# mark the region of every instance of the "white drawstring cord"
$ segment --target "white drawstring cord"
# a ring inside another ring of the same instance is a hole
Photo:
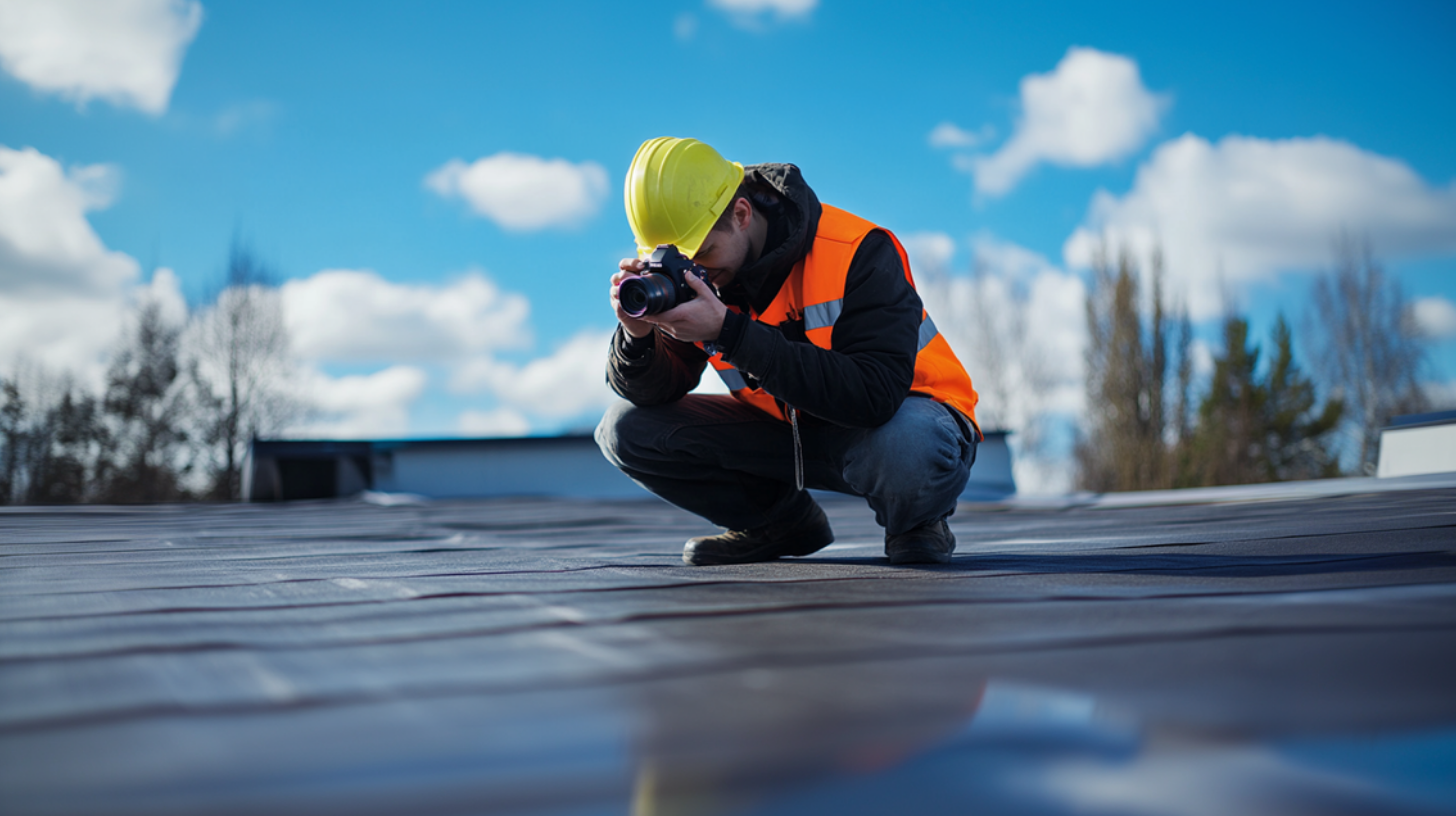
[[[788,409],[792,428],[794,444],[796,488],[801,491],[804,489],[804,471],[800,433],[798,421],[798,410],[790,405]]]

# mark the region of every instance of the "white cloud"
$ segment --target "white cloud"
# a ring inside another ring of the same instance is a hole
[[[422,393],[427,383],[427,375],[417,367],[398,365],[367,375],[352,375],[335,378],[313,369],[303,372],[301,396],[315,414],[309,420],[289,430],[287,435],[294,437],[350,438],[376,438],[402,435],[409,431],[409,409]]]
[[[949,273],[956,246],[955,241],[951,236],[940,232],[921,232],[908,234],[902,237],[901,241],[909,257],[913,277],[917,282],[937,279]]]
[[[970,148],[975,147],[993,138],[995,134],[994,128],[988,124],[975,132],[967,131],[948,121],[939,124],[928,134],[928,142],[930,146],[938,148]]]
[[[517,435],[604,408],[614,399],[604,381],[609,330],[582,331],[551,354],[517,364],[500,360],[499,352],[531,346],[527,299],[519,294],[504,291],[481,272],[472,272],[447,284],[401,284],[388,281],[371,271],[325,270],[307,278],[287,282],[282,288],[284,319],[296,353],[305,364],[394,362],[394,367],[367,377],[329,379],[316,372],[304,378],[311,389],[304,399],[327,418],[291,432],[333,436],[397,434],[409,431],[409,406],[425,389],[424,368],[442,364],[449,370],[448,389],[457,394],[480,394],[495,402],[495,410],[466,410],[456,418],[457,432],[496,436]]]
[[[152,302],[158,306],[163,320],[174,325],[181,325],[188,319],[189,311],[184,297],[181,291],[180,281],[174,270],[164,267],[154,270],[151,280],[134,293],[134,299],[138,302]]]
[[[1025,76],[1020,83],[1021,117],[1008,141],[994,153],[969,160],[978,193],[1000,195],[1010,191],[1035,165],[1044,162],[1073,167],[1091,167],[1124,158],[1139,149],[1157,128],[1160,115],[1167,105],[1167,98],[1150,92],[1143,84],[1137,64],[1130,58],[1081,47],[1072,47],[1051,73]]]
[[[67,372],[89,386],[99,386],[103,380],[105,355],[119,336],[126,313],[124,301],[120,299],[80,297],[67,295],[41,298],[19,297],[0,291],[0,375],[8,374],[24,363],[37,363],[50,372]]]
[[[15,150],[0,145],[0,292],[63,292],[74,295],[108,296],[137,278],[138,264],[126,254],[107,250],[86,219],[86,211],[109,207],[118,186],[120,171],[109,165],[77,166],[65,171],[58,161],[31,148]]]
[[[487,358],[473,360],[458,369],[450,385],[459,392],[475,392],[488,389],[503,403],[537,417],[560,419],[570,418],[592,410],[602,410],[616,398],[605,383],[606,360],[612,331],[608,330],[586,330],[575,335],[552,354],[519,366]]]
[[[769,15],[781,20],[806,17],[818,6],[818,0],[708,0],[709,5],[727,13],[736,20],[743,22],[752,22],[762,16]]]
[[[577,225],[597,213],[608,189],[606,170],[594,162],[572,163],[564,159],[545,159],[530,155],[502,152],[469,164],[454,158],[425,178],[425,186],[446,198],[462,198],[478,214],[509,230],[526,231]]]
[[[527,435],[531,429],[531,422],[518,411],[508,408],[502,408],[491,411],[465,410],[458,418],[457,429],[462,435],[492,437],[510,437]]]
[[[1439,189],[1428,184],[1402,161],[1365,151],[1349,143],[1322,137],[1272,140],[1230,135],[1214,145],[1191,133],[1159,146],[1138,170],[1132,190],[1120,198],[1101,190],[1094,197],[1085,220],[1063,246],[1067,265],[1077,268],[1088,266],[1101,240],[1146,258],[1156,244],[1163,247],[1169,278],[1186,294],[1194,319],[1216,316],[1221,304],[1221,287],[1268,278],[1279,271],[1319,269],[1330,263],[1334,238],[1347,230],[1369,238],[1377,254],[1385,258],[1456,253],[1456,183]]]
[[[158,268],[148,283],[101,295],[56,292],[21,294],[0,290],[0,374],[9,373],[27,364],[37,364],[44,372],[68,374],[78,385],[95,390],[103,386],[105,368],[111,352],[128,327],[138,305],[151,301],[160,305],[163,318],[173,324],[181,324],[187,319],[188,311],[176,274],[168,268]]]
[[[87,212],[108,206],[118,190],[119,171],[108,165],[79,166],[64,170],[58,161],[31,148],[15,150],[0,145],[0,370],[11,369],[24,358],[53,372],[68,372],[89,386],[100,384],[106,358],[138,296],[158,296],[170,313],[185,311],[174,274],[158,269],[146,290],[137,289],[140,267],[129,255],[107,249],[87,220]]]
[[[977,260],[978,268],[998,276],[1013,280],[1030,281],[1046,275],[1066,276],[1043,255],[1009,241],[1002,240],[989,233],[982,233],[973,240],[973,250]]]
[[[1418,299],[1411,305],[1411,312],[1416,326],[1424,336],[1433,339],[1443,339],[1456,336],[1456,304],[1442,296],[1431,296]]]
[[[520,294],[503,292],[496,283],[475,270],[446,285],[392,283],[372,271],[324,270],[308,278],[289,281],[282,288],[285,320],[297,354],[314,361],[370,361],[455,360],[499,349],[529,345],[528,301]]]
[[[92,99],[102,99],[116,105],[133,107],[154,115],[165,112],[187,48],[195,36],[202,21],[202,6],[194,0],[8,0],[0,5],[0,67],[38,91],[56,93],[81,105]]]

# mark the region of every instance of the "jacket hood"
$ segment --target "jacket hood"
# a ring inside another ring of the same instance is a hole
[[[763,192],[771,192],[778,201],[775,205],[753,200],[754,207],[770,220],[770,235],[783,234],[783,240],[776,246],[766,250],[758,260],[740,269],[733,286],[741,286],[754,310],[761,313],[768,307],[796,264],[807,254],[816,233],[821,214],[821,205],[816,195],[804,180],[798,167],[792,164],[772,163],[747,166],[743,181],[755,195],[751,199],[759,198]]]

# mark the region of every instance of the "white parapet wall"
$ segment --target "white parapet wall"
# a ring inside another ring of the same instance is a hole
[[[1382,429],[1377,474],[1380,478],[1439,473],[1456,472],[1456,410],[1438,413],[1414,415],[1395,418],[1389,427]]]

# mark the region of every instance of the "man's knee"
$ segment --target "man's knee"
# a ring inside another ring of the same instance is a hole
[[[594,436],[599,447],[606,459],[619,468],[623,467],[623,462],[621,457],[623,440],[631,437],[625,426],[631,425],[630,414],[637,408],[629,402],[620,401],[613,404],[607,409],[597,427]]]
[[[958,424],[945,407],[928,399],[911,397],[892,420],[869,434],[847,463],[846,479],[858,487],[876,490],[916,491],[923,485],[955,480],[967,468],[969,443],[964,437]]]
[[[638,407],[627,401],[618,401],[606,410],[595,432],[595,439],[605,457],[618,468],[632,468],[634,463],[653,459],[652,450],[662,433],[665,412],[663,406]]]

